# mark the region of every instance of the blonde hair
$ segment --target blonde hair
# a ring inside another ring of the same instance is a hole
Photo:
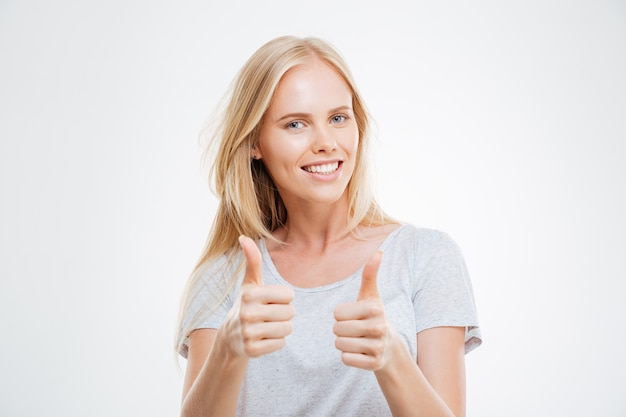
[[[252,55],[239,72],[228,95],[218,124],[210,133],[210,144],[204,157],[209,156],[212,150],[217,150],[208,176],[220,201],[205,248],[188,281],[183,295],[176,341],[176,350],[186,357],[187,336],[197,323],[207,317],[232,289],[238,276],[243,270],[243,258],[237,255],[239,246],[238,237],[243,234],[254,239],[264,238],[276,240],[271,233],[286,222],[287,212],[273,181],[261,161],[251,159],[251,150],[258,138],[264,115],[269,106],[278,84],[286,72],[295,66],[307,63],[313,57],[320,59],[335,69],[351,89],[354,113],[359,133],[359,141],[354,172],[347,186],[349,201],[349,215],[346,228],[353,233],[360,224],[381,225],[393,222],[381,209],[374,198],[368,175],[368,155],[367,148],[370,138],[370,116],[357,89],[349,69],[340,53],[328,43],[318,38],[306,37],[282,36],[267,42]],[[230,276],[226,285],[221,285],[220,294],[214,294],[211,300],[206,301],[196,316],[185,321],[185,316],[197,295],[204,269],[209,263],[226,254]]]

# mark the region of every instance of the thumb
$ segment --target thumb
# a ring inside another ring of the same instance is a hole
[[[247,284],[262,285],[261,260],[261,254],[257,246],[252,239],[246,236],[242,235],[239,238],[239,242],[246,258],[246,264],[245,273],[242,285]]]
[[[377,273],[382,257],[382,252],[377,250],[370,258],[364,267],[362,274],[361,287],[356,301],[361,301],[370,298],[378,298],[379,296],[377,285]]]

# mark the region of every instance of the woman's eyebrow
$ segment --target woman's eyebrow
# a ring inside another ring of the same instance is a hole
[[[312,114],[299,112],[297,113],[290,113],[283,116],[276,120],[276,122],[280,122],[286,120],[286,119],[301,118],[310,118]]]
[[[309,118],[312,116],[310,113],[298,112],[293,113],[289,113],[279,118],[275,122],[279,123],[287,119],[300,118],[305,118],[303,119]],[[345,105],[328,110],[328,114],[331,114],[342,111],[348,111],[352,112],[352,107]]]

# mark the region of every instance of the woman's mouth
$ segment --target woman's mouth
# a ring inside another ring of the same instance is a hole
[[[310,173],[326,175],[334,173],[338,168],[340,164],[340,160],[335,162],[330,163],[315,165],[310,165],[301,168]]]

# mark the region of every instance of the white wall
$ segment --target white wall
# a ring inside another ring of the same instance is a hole
[[[626,258],[626,6],[621,1],[486,1],[406,2],[318,1],[303,5],[288,1],[237,2],[179,1],[4,1],[0,5],[0,416],[173,416],[178,412],[182,376],[177,371],[170,351],[180,291],[205,239],[216,204],[199,167],[198,131],[243,60],[268,39],[283,34],[323,36],[339,47],[347,58],[380,128],[376,149],[380,200],[390,213],[414,224],[446,230],[462,245],[472,274],[485,343],[468,357],[468,416],[626,416],[624,335]]]

